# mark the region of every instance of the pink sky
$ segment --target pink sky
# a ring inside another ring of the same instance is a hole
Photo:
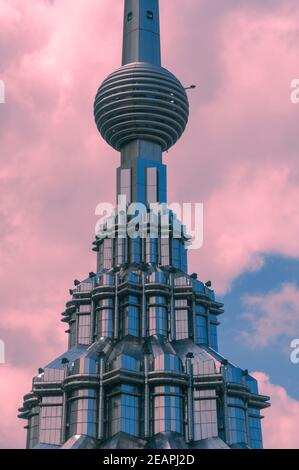
[[[65,327],[58,322],[74,278],[82,278],[95,268],[95,259],[91,249],[96,219],[93,211],[100,201],[114,202],[115,170],[119,161],[118,155],[99,137],[93,119],[92,105],[97,88],[105,76],[120,65],[123,2],[107,0],[31,0],[27,2],[0,0],[0,77],[6,84],[6,105],[0,104],[1,165],[0,170],[0,287],[0,335],[6,342],[6,365],[0,365],[0,447],[24,446],[23,422],[16,420],[17,410],[37,368],[44,365],[66,349]],[[184,85],[197,84],[198,88],[190,93],[191,116],[188,128],[182,139],[164,158],[168,166],[169,202],[205,202],[205,248],[190,253],[190,272],[197,271],[203,280],[212,279],[217,293],[226,293],[235,278],[243,272],[258,269],[263,263],[262,252],[298,258],[299,211],[298,130],[299,107],[290,102],[290,82],[299,76],[299,17],[298,0],[216,0],[162,0],[161,19],[164,65],[176,74]],[[265,444],[273,448],[278,444],[276,423],[279,419],[285,433],[284,445],[299,446],[292,433],[299,416],[299,403],[289,397],[282,388],[272,384],[265,375],[259,372],[264,393],[274,394],[273,406],[265,423]],[[284,405],[289,399],[294,413],[288,413]]]

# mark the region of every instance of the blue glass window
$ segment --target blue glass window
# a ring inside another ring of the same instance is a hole
[[[131,169],[120,169],[120,195],[122,195],[126,197],[126,202],[127,204],[131,203]],[[132,12],[128,14],[128,21],[132,20],[133,16]],[[129,18],[129,14],[130,16],[131,14],[130,19]]]
[[[109,409],[110,435],[112,436],[120,432],[124,432],[138,437],[140,433],[140,419],[139,410],[140,400],[138,390],[136,387],[127,385],[121,385],[109,399]]]
[[[240,443],[247,444],[246,422],[245,417],[245,411],[243,407],[244,405],[243,400],[239,398],[235,398],[229,397],[228,400],[228,414],[229,436],[229,444],[235,444]],[[232,406],[234,404],[237,406]]]
[[[203,344],[207,345],[208,343],[207,323],[207,319],[205,317],[198,315],[196,315],[196,343],[199,344]]]
[[[44,397],[42,400],[42,404],[40,410],[40,442],[47,444],[59,445],[61,442],[62,410],[62,397],[51,397],[52,401],[48,401],[48,397]]]
[[[128,281],[135,284],[139,284],[140,282],[140,278],[139,274],[132,271],[130,273],[129,271],[128,277]]]
[[[162,238],[160,242],[161,244],[161,265],[164,266],[168,266],[170,263],[170,255],[169,242],[169,238]]]
[[[149,307],[149,335],[156,335],[167,336],[168,332],[168,321],[167,308],[165,307],[160,306],[157,306],[153,307]]]
[[[30,449],[34,447],[39,441],[39,407],[34,407],[31,411],[31,413],[30,417],[28,421],[29,431],[29,447]]]
[[[218,342],[217,327],[218,323],[217,316],[213,314],[211,314],[209,315],[210,321],[210,334],[211,346],[214,350],[218,351]]]
[[[98,312],[98,337],[104,337],[102,338],[108,337],[112,337],[113,333],[113,317],[112,300],[103,301],[100,301],[100,309]],[[107,305],[104,304],[107,303]]]
[[[117,239],[115,243],[116,245],[116,258],[115,260],[116,264],[120,265],[125,263],[126,261],[126,239],[120,238],[118,239]]]
[[[111,239],[105,239],[103,243],[103,265],[104,269],[109,269],[112,267],[113,261],[113,240]]]
[[[139,238],[135,238],[137,239],[131,239],[130,242],[130,255],[131,263],[140,263],[141,261],[141,239]]]
[[[262,438],[261,421],[260,412],[258,409],[250,408],[248,410],[248,417],[249,415],[248,421],[249,425],[250,443],[250,447],[254,449],[260,449],[263,447]]]
[[[187,252],[187,248],[186,250],[185,246],[181,245],[181,270],[184,272],[188,272],[188,265]]]
[[[90,330],[91,326],[90,323],[90,315],[78,315],[78,344],[89,344],[90,342]]]
[[[255,379],[249,375],[247,375],[245,376],[246,384],[249,388],[252,394],[258,394],[258,387],[256,379]]]
[[[205,288],[203,283],[197,280],[194,280],[193,283],[193,285],[195,292],[201,294],[205,292]]]
[[[162,272],[154,272],[148,276],[147,281],[148,283],[153,284],[167,284],[167,279],[164,273]]]
[[[154,433],[165,432],[172,432],[183,433],[183,399],[181,395],[182,392],[180,387],[168,386],[155,387],[154,404]]]
[[[110,369],[111,370],[118,368],[121,368],[134,371],[138,371],[140,370],[139,361],[133,357],[125,354],[121,354],[113,361],[112,366]]]
[[[225,377],[227,382],[237,383],[242,384],[243,382],[243,373],[242,369],[230,365],[226,367],[225,368]]]
[[[71,320],[70,324],[69,325],[69,344],[70,348],[76,344],[76,325],[75,320]]]
[[[182,365],[179,357],[171,354],[162,354],[154,358],[154,370],[159,371],[167,370],[168,371],[181,372],[182,370]]]
[[[189,337],[189,317],[188,300],[186,299],[179,299],[175,300],[175,326],[176,338],[177,340],[184,339]]]
[[[146,260],[148,263],[157,264],[158,260],[158,256],[157,243],[158,243],[157,239],[153,238],[148,238],[146,241]]]
[[[217,410],[216,398],[216,394],[215,390],[194,390],[194,428],[195,440],[199,440],[214,437],[218,435]]]
[[[121,324],[121,331],[123,336],[130,335],[135,336],[139,336],[140,323],[139,312],[139,307],[133,305],[129,305],[129,306],[122,309]]]
[[[87,435],[92,437],[96,437],[97,433],[97,395],[95,390],[91,389],[80,389],[72,392],[71,398],[69,404],[69,413],[68,417],[69,423],[69,437],[78,434],[82,434]]]
[[[172,242],[172,264],[175,268],[180,269],[181,267],[181,243],[179,239],[173,239]]]

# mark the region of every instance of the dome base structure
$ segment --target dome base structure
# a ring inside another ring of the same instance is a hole
[[[80,283],[75,287],[62,319],[69,324],[69,350],[41,370],[33,380],[32,392],[24,397],[24,403],[19,416],[28,420],[28,448],[44,447],[121,449],[128,448],[186,449],[243,447],[262,448],[260,410],[268,406],[268,397],[259,395],[256,380],[245,371],[235,366],[217,352],[217,337],[218,317],[223,313],[222,304],[215,300],[213,291],[198,280],[180,271],[143,265],[141,269],[136,266],[125,269],[102,271]]]

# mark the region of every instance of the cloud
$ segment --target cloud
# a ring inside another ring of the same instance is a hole
[[[279,290],[261,294],[262,295],[244,296],[243,301],[247,311],[243,316],[249,323],[251,328],[241,334],[248,342],[251,347],[263,347],[268,346],[283,335],[293,338],[298,337],[299,327],[299,289],[294,283],[285,283]]]
[[[26,421],[17,419],[18,409],[21,406],[20,399],[24,394],[29,392],[32,375],[30,370],[15,368],[6,364],[4,365],[0,365],[0,414],[1,418],[0,435],[0,448],[25,448],[26,434],[24,427],[26,425]]]
[[[269,377],[264,373],[260,372],[256,372],[252,375],[258,380],[260,393],[271,397],[271,407],[262,411],[265,418],[262,422],[264,449],[299,449],[298,421],[299,419],[299,401],[294,399],[288,395],[284,387],[277,385],[271,383]]]
[[[182,16],[178,23],[183,26],[174,37],[179,45],[174,62],[184,66],[184,71],[179,71],[186,83],[196,83],[200,86],[190,94],[191,115],[188,128],[183,138],[170,153],[169,164],[169,200],[204,202],[205,212],[205,232],[203,249],[191,252],[190,271],[200,271],[200,277],[213,280],[217,293],[226,293],[230,288],[234,279],[244,272],[259,269],[263,264],[265,255],[275,254],[299,259],[297,237],[299,222],[298,206],[299,192],[298,152],[299,148],[298,129],[298,108],[290,103],[290,82],[297,74],[298,16],[295,2],[222,2],[199,2],[198,15],[194,14],[187,32],[183,27],[186,17]],[[198,31],[197,23],[204,24],[204,38]],[[186,15],[196,6],[188,2]],[[203,52],[200,41],[208,45]],[[195,51],[190,44],[199,44]],[[209,21],[213,17],[213,27]]]

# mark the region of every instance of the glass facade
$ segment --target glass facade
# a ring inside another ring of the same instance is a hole
[[[158,179],[157,168],[147,168],[147,200],[149,203],[153,203],[158,201]]]
[[[28,433],[28,437],[29,439],[28,446],[30,449],[37,445],[39,441],[39,421],[40,417],[39,416],[40,409],[37,405],[32,409],[30,417],[28,421],[28,428],[29,426]]]
[[[141,261],[141,239],[139,238],[135,238],[137,239],[130,239],[129,244],[130,242],[130,262],[133,263],[140,263]]]
[[[139,306],[139,302],[138,297],[134,296],[129,296],[127,300],[123,304],[121,314],[121,328],[122,336],[130,335],[138,337],[140,334],[140,321]]]
[[[140,411],[140,395],[137,387],[126,385],[122,385],[117,387],[109,397],[108,408],[109,406],[109,415],[110,435],[112,436],[120,432],[124,432],[138,437],[140,433],[140,422],[141,418]]]
[[[162,432],[173,432],[182,433],[183,429],[183,399],[181,387],[169,386],[159,386],[155,387],[154,394],[153,417],[154,415],[154,434]]]
[[[76,343],[76,322],[75,320],[71,320],[69,324],[69,347],[73,347]]]
[[[208,343],[207,321],[206,317],[200,315],[196,315],[196,343],[199,344],[203,344],[207,345]]]
[[[173,239],[172,242],[172,264],[175,268],[180,269],[181,267],[181,241],[178,239]]]
[[[56,396],[58,397],[43,397],[40,409],[40,442],[46,444],[59,445],[61,442],[62,416],[62,397]]]
[[[149,307],[148,311],[149,323],[149,336],[156,335],[167,336],[168,330],[168,309],[167,302],[165,297],[158,296],[154,296],[149,298]]]
[[[246,421],[244,406],[244,401],[239,398],[228,397],[228,412],[229,434],[229,440],[230,444],[247,444]]]
[[[199,440],[214,437],[218,435],[218,426],[217,411],[216,394],[214,390],[194,390],[194,434],[195,440]]]
[[[121,265],[125,263],[126,261],[126,254],[127,240],[125,239],[116,239],[115,244],[116,249],[115,250],[115,264],[117,265]]]
[[[166,275],[167,274],[161,271],[154,271],[153,273],[147,276],[147,282],[151,284],[167,285],[168,284],[168,280]]]
[[[217,351],[218,351],[218,342],[217,329],[218,323],[217,316],[212,314],[209,315],[210,323],[210,339],[211,343],[210,346]]]
[[[68,429],[69,436],[78,435],[82,434],[87,436],[96,437],[97,433],[97,392],[93,389],[80,389],[72,392],[69,400]]]
[[[182,372],[183,370],[180,358],[177,356],[170,354],[166,354],[166,353],[158,356],[154,359],[153,364],[153,370],[160,371],[165,371]]]
[[[111,370],[116,369],[122,368],[124,369],[138,372],[140,369],[140,362],[136,359],[126,354],[121,354],[115,359],[114,359],[110,368]]]
[[[90,336],[91,328],[90,319],[90,315],[83,315],[79,314],[77,318],[78,318],[78,344],[89,344],[90,342]]]
[[[120,169],[120,189],[119,194],[122,195],[126,196],[126,199],[127,203],[131,203],[131,169]]]
[[[103,242],[103,251],[102,258],[103,256],[102,263],[101,263],[104,269],[109,269],[112,267],[113,263],[113,239],[106,238]]]
[[[109,298],[110,299],[104,299],[99,301],[97,314],[98,322],[98,338],[112,337],[113,335],[113,299]]]
[[[249,408],[248,411],[248,422],[249,426],[250,442],[250,447],[254,449],[261,449],[263,445],[262,440],[261,422],[260,411],[257,409],[253,408]]]
[[[162,266],[166,266],[170,265],[170,261],[169,244],[169,240],[168,238],[166,239],[161,239],[161,264]]]
[[[176,339],[179,340],[188,338],[190,333],[189,332],[189,314],[188,303],[187,299],[180,299],[175,301],[175,325]]]
[[[157,239],[153,238],[147,238],[146,241],[146,262],[149,263],[156,264],[158,261],[158,243]]]

